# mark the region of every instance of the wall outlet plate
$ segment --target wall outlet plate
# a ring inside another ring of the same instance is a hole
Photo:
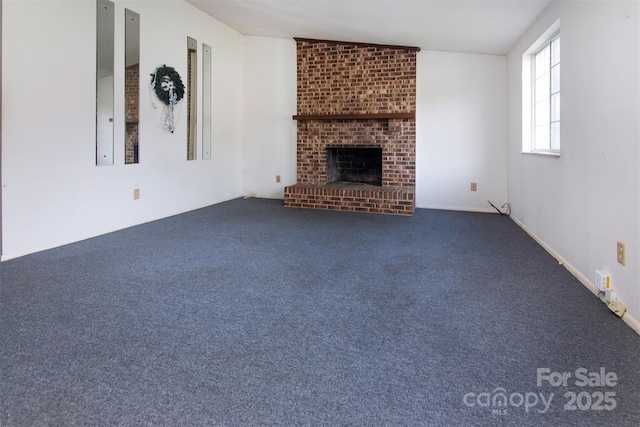
[[[618,241],[617,244],[617,262],[623,265],[626,265],[626,248],[624,243]]]

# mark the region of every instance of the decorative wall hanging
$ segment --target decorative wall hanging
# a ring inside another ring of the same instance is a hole
[[[150,87],[155,93],[159,100],[165,104],[165,108],[162,121],[164,127],[173,133],[175,127],[174,112],[176,104],[184,97],[185,88],[178,72],[172,67],[164,65],[157,68],[155,72],[151,74],[151,80]]]

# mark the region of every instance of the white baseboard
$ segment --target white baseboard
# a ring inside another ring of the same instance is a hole
[[[32,254],[78,242],[143,224],[167,218],[184,213],[196,210],[235,199],[242,196],[238,195],[230,198],[226,198],[215,202],[189,208],[186,210],[178,210],[174,212],[165,214],[159,217],[154,216],[140,219],[134,222],[118,224],[111,227],[97,230],[93,232],[71,236],[67,239],[53,241],[37,246],[14,252],[0,254],[0,262],[2,262]]]
[[[487,213],[498,213],[496,210],[490,207],[462,207],[446,206],[420,205],[416,204],[416,208],[421,209],[445,210],[454,211],[472,212]]]
[[[509,217],[549,253],[591,292],[598,298],[599,291],[592,281],[587,278],[583,273],[576,269],[573,265],[569,263],[551,247],[538,236],[529,229],[517,218],[512,215]],[[631,316],[627,310],[622,317],[622,320],[635,331],[640,335],[640,322],[632,316]]]
[[[245,199],[254,198],[260,199],[277,200],[284,200],[284,195],[272,196],[274,195],[265,195],[253,193],[243,193],[242,197]]]
[[[632,316],[627,312],[624,312],[626,313],[622,316],[622,320],[635,331],[639,334],[640,334],[640,322]]]

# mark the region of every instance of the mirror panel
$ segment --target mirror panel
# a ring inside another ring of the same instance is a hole
[[[211,133],[212,129],[211,116],[211,62],[211,47],[205,43],[202,46],[203,63],[202,68],[202,159],[211,159]]]
[[[187,146],[187,160],[195,160],[196,156],[197,130],[196,123],[197,125],[197,41],[191,37],[187,37],[187,45],[188,49],[187,64],[188,71],[187,98],[188,109],[187,120],[188,125]]]
[[[113,164],[114,135],[113,130],[114,95],[114,27],[115,19],[113,2],[106,0],[97,0],[96,18],[97,22],[96,42],[96,165],[100,166]]]
[[[140,15],[130,10],[125,9],[125,119],[126,123],[125,130],[125,164],[135,164],[139,163],[139,127],[138,123],[139,103],[139,78],[140,72],[139,68],[140,48]]]

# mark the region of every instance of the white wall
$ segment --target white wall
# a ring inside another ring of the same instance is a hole
[[[243,161],[244,191],[246,195],[254,194],[259,197],[272,198],[284,198],[284,186],[296,184],[296,122],[291,118],[296,112],[297,77],[296,72],[296,42],[292,39],[283,39],[245,36],[244,125],[244,140]],[[281,179],[280,183],[276,183],[276,175],[280,175]]]
[[[242,195],[243,37],[183,1],[116,1],[115,111],[114,116],[115,149],[113,166],[95,166],[96,6],[94,1],[3,1],[2,158],[3,260],[230,199]],[[213,67],[213,131],[212,160],[201,160],[201,141],[198,142],[198,160],[186,162],[186,111],[183,107],[174,135],[167,132],[160,125],[160,112],[152,107],[148,85],[151,73],[162,64],[173,65],[185,81],[186,74],[186,36],[198,39],[200,63],[202,42],[212,45]],[[124,165],[124,68],[123,47],[125,7],[139,13],[141,18],[140,165]],[[141,200],[133,200],[133,188],[140,188]]]
[[[421,51],[417,58],[417,126],[416,203],[417,207],[495,212],[487,200],[499,207],[507,202],[506,109],[506,57],[427,51]],[[470,191],[470,182],[477,182],[477,192]]]
[[[596,269],[608,269],[619,298],[634,319],[640,319],[640,269],[638,252],[640,248],[640,146],[640,31],[638,2],[577,2],[553,2],[508,54],[508,96],[509,144],[508,192],[514,218],[553,252],[566,261],[570,269],[588,286],[592,286]],[[521,153],[522,94],[521,83],[523,53],[556,19],[560,19],[561,51],[561,156],[557,158]],[[616,241],[625,242],[627,251],[627,262],[625,267],[616,262]]]

